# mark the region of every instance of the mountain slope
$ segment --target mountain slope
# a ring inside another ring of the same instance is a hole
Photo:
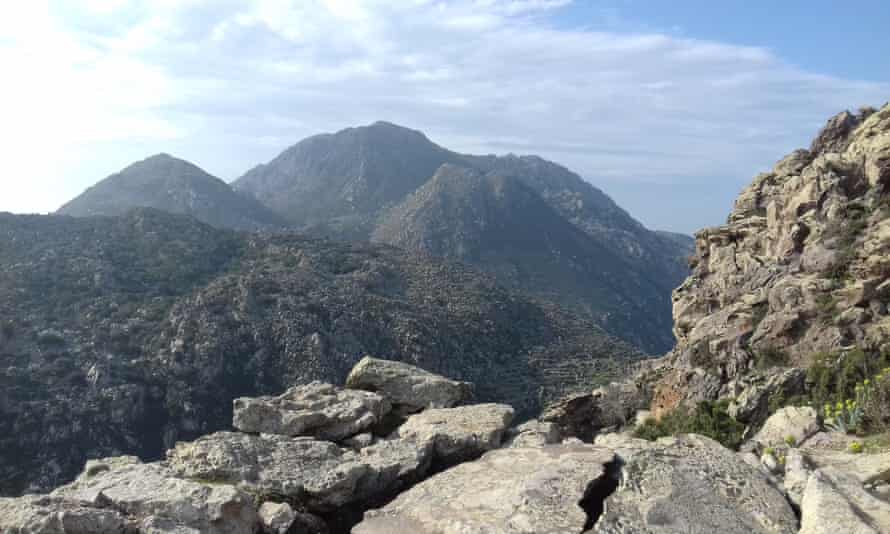
[[[693,274],[675,291],[673,312],[678,345],[663,363],[669,370],[658,383],[653,409],[669,410],[682,403],[718,397],[741,398],[741,388],[752,383],[763,396],[765,377],[778,374],[769,367],[810,367],[817,363],[829,371],[824,376],[853,383],[880,370],[890,350],[890,131],[890,104],[879,110],[867,109],[857,114],[843,112],[830,120],[808,149],[796,150],[778,162],[771,171],[758,175],[738,197],[725,225],[704,229],[697,234]],[[802,393],[805,382],[801,379],[784,390],[786,398]],[[741,411],[738,416],[757,423],[755,414]],[[827,392],[832,383],[820,385]]]
[[[226,183],[188,162],[165,154],[159,154],[133,164],[101,181],[60,208],[57,213],[75,216],[106,215],[120,215],[133,208],[142,207],[156,208],[173,213],[187,214],[215,227],[243,230],[253,230],[281,227],[287,224],[285,220],[248,195],[236,192]]]
[[[432,255],[457,259],[492,273],[502,283],[548,300],[561,303],[592,317],[609,331],[646,348],[669,346],[672,341],[667,318],[651,312],[652,300],[642,295],[657,294],[659,288],[648,284],[648,280],[634,277],[635,273],[621,258],[573,225],[552,208],[533,190],[518,179],[493,173],[484,175],[472,169],[447,164],[442,166],[430,180],[384,216],[372,236],[373,240]]]
[[[598,246],[599,256],[609,258],[601,270],[586,269],[591,278],[573,285],[600,288],[616,285],[604,273],[611,272],[610,261],[621,261],[630,286],[641,288],[637,295],[621,294],[595,298],[596,291],[588,292],[588,301],[577,309],[586,310],[614,333],[636,342],[645,337],[652,340],[642,345],[649,352],[662,353],[674,346],[670,327],[670,293],[687,275],[688,244],[646,229],[598,189],[564,167],[534,156],[476,156],[459,154],[436,145],[419,132],[383,122],[371,125],[313,137],[298,143],[267,164],[255,168],[234,183],[235,188],[249,192],[310,234],[352,240],[366,240],[374,234],[379,239],[392,230],[376,228],[382,223],[391,227],[397,215],[389,213],[425,185],[441,165],[450,164],[515,179],[537,194],[561,217],[589,236]],[[612,325],[623,323],[637,312],[609,305],[604,299],[613,302],[646,300],[652,320],[639,323],[629,337],[626,329],[612,329]],[[536,283],[523,285],[537,294],[554,293],[555,284],[544,271],[532,274],[530,264],[525,270]],[[442,248],[445,256],[460,258],[459,247],[473,247],[469,244]],[[444,204],[439,206],[442,222],[459,218],[461,214],[448,212]],[[559,292],[558,301],[578,301],[574,292]],[[426,251],[408,239],[399,244],[420,251]],[[611,323],[600,312],[605,309],[620,321]],[[511,214],[509,221],[522,223],[523,213]],[[455,240],[461,235],[458,228],[450,228]],[[589,265],[597,256],[578,259]],[[526,257],[538,256],[541,250],[530,250]],[[494,272],[497,268],[476,262],[480,266]],[[652,323],[658,325],[655,332],[647,331]],[[388,238],[381,240],[395,243],[399,240]],[[561,239],[576,239],[569,234]]]
[[[53,486],[77,473],[85,459],[127,453],[155,459],[174,442],[230,426],[232,399],[237,396],[277,393],[294,384],[318,379],[339,383],[364,353],[407,362],[477,384],[477,399],[510,402],[523,414],[535,414],[544,403],[615,376],[627,361],[641,358],[640,352],[605,334],[590,321],[506,290],[487,277],[458,264],[436,261],[385,245],[333,243],[284,234],[246,234],[212,228],[187,217],[142,208],[119,218],[0,215],[0,429],[0,494]]]

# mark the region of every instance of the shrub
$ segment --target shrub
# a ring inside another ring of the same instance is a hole
[[[796,440],[794,436],[789,435],[785,437],[784,441],[788,446],[793,448],[797,445]]]
[[[824,354],[817,356],[808,370],[807,381],[811,399],[818,405],[829,403],[844,402],[848,399],[854,399],[856,393],[855,389],[856,385],[865,379],[873,376],[884,368],[890,366],[890,358],[885,354],[870,354],[860,349],[856,349],[845,353],[837,354]]]
[[[702,435],[714,439],[730,449],[736,449],[741,443],[745,426],[727,414],[728,401],[723,401],[704,401],[698,404],[694,410],[678,408],[663,416],[659,420],[648,419],[636,429],[635,436],[643,439],[652,440],[667,436],[691,433]]]
[[[858,441],[853,441],[848,447],[848,449],[850,453],[857,454],[861,453],[863,451],[863,447],[862,443]]]
[[[758,369],[766,369],[785,366],[788,364],[789,358],[786,352],[778,348],[772,347],[766,347],[756,352],[755,364]]]

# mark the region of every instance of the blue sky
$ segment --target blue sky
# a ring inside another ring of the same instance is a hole
[[[890,40],[883,36],[890,20],[890,2],[552,0],[132,0],[36,0],[11,4],[0,21],[0,60],[5,80],[0,86],[0,133],[6,173],[0,179],[0,211],[49,212],[93,183],[136,160],[163,151],[189,160],[228,181],[306,136],[384,119],[426,132],[431,139],[452,149],[477,153],[536,153],[564,164],[601,187],[649,227],[687,232],[723,222],[739,189],[790,150],[805,145],[829,116],[843,109],[882,104],[890,98]]]

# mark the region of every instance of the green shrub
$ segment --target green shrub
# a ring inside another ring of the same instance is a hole
[[[647,420],[634,431],[636,437],[652,441],[661,437],[682,434],[694,433],[714,439],[730,449],[736,449],[741,443],[745,426],[727,414],[728,400],[714,402],[708,401],[700,402],[694,410],[678,408],[663,416],[659,420],[651,419]]]
[[[824,354],[817,356],[808,370],[807,377],[807,382],[810,398],[817,405],[822,405],[828,403],[844,402],[848,399],[856,398],[856,385],[865,379],[873,376],[886,367],[890,366],[890,359],[887,354],[868,353],[860,349],[856,349],[842,354]]]
[[[784,442],[790,447],[795,447],[797,443],[795,437],[790,435],[789,435],[785,437]]]
[[[848,449],[850,453],[857,454],[861,453],[863,450],[863,446],[861,442],[855,441],[851,443],[850,444],[848,448]]]
[[[758,369],[766,369],[787,366],[789,361],[789,358],[786,352],[776,347],[766,347],[756,352],[755,364]]]

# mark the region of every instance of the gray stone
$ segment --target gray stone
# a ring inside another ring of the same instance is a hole
[[[38,496],[28,495],[20,498],[0,498],[0,532],[14,534],[123,534],[126,522],[125,518],[113,510],[107,510],[91,506],[85,503],[47,496]]]
[[[561,439],[559,431],[556,425],[552,423],[546,423],[535,420],[531,420],[510,429],[506,432],[505,446],[510,447],[529,447],[542,446],[550,444],[559,443]]]
[[[191,442],[181,442],[168,452],[168,463],[178,475],[192,479],[209,480],[238,485],[255,494],[283,496],[301,503],[313,511],[330,511],[346,504],[365,500],[393,490],[400,484],[415,481],[428,469],[433,444],[402,440],[384,440],[357,452],[329,442],[303,437],[294,438],[267,434],[256,435],[226,432],[218,432]]]
[[[595,445],[611,450],[624,462],[631,460],[637,453],[660,446],[657,442],[649,441],[644,439],[636,438],[629,434],[625,433],[607,433],[596,436],[594,440]]]
[[[285,534],[294,522],[297,515],[288,503],[281,503],[267,502],[262,504],[259,510],[259,518],[265,530],[270,534]]]
[[[804,454],[798,449],[791,449],[786,452],[783,486],[790,500],[799,507],[801,503],[812,469]]]
[[[169,518],[150,516],[143,520],[139,525],[139,530],[140,534],[201,534],[201,530],[189,527]]]
[[[757,424],[765,420],[768,411],[769,399],[773,394],[780,394],[788,396],[803,392],[806,371],[798,368],[790,368],[774,374],[769,374],[747,386],[730,404],[727,411],[729,415],[740,421],[753,424]]]
[[[689,534],[722,533],[796,533],[798,521],[784,496],[758,469],[747,464],[736,454],[710,439],[694,435],[684,435],[671,440],[659,441],[660,446],[638,452],[623,467],[620,487],[605,501],[605,510],[591,532],[609,534],[644,532],[648,534],[677,533]]]
[[[367,512],[364,521],[353,529],[353,534],[439,534],[450,533],[521,534],[557,534],[582,531],[588,516],[580,504],[588,490],[607,475],[605,466],[613,460],[613,454],[605,449],[589,445],[553,445],[541,448],[514,448],[491,451],[475,461],[462,464],[447,470],[421,483],[401,495],[382,509]]]
[[[808,480],[801,504],[801,525],[800,534],[832,534],[845,533],[856,534],[885,534],[890,531],[890,504],[868,493],[856,477],[831,467],[814,471]]]
[[[355,389],[379,392],[407,413],[419,411],[426,408],[449,408],[464,402],[472,398],[472,387],[469,383],[452,380],[405,363],[366,356],[355,365],[346,379],[346,387]]]
[[[788,445],[786,441],[789,437],[793,439],[793,446],[799,445],[807,439],[820,431],[819,417],[815,409],[808,407],[785,407],[777,411],[769,417],[751,441],[761,449],[768,447],[784,447]]]
[[[390,404],[380,395],[364,391],[344,390],[323,382],[313,382],[307,385],[292,387],[278,397],[240,398],[233,401],[234,412],[233,421],[234,427],[244,432],[279,434],[289,436],[310,436],[327,440],[338,441],[362,432],[380,420],[390,409]]]
[[[88,462],[84,472],[72,483],[59,488],[50,495],[55,497],[115,511],[140,520],[153,516],[174,518],[179,526],[196,529],[204,533],[225,534],[252,534],[257,523],[257,516],[252,497],[231,485],[206,483],[178,478],[167,466],[157,463],[142,463],[134,457],[116,457]]]
[[[479,455],[500,446],[505,432],[513,418],[514,410],[509,405],[488,403],[451,408],[429,409],[409,417],[407,421],[393,434],[397,437],[421,444],[429,443],[433,445],[435,457],[446,463],[452,463],[474,458]]]

